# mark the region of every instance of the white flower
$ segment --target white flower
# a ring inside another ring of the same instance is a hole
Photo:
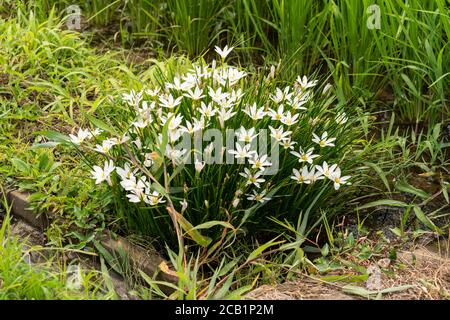
[[[328,93],[333,87],[330,83],[327,83],[324,87],[322,93],[324,95]]]
[[[166,202],[160,195],[157,191],[154,191],[150,194],[145,196],[144,201],[146,203],[150,205],[155,206],[161,203],[165,203]]]
[[[147,153],[143,154],[144,156],[144,160],[143,165],[146,167],[151,167],[153,164],[153,154],[151,153]]]
[[[102,183],[103,181],[107,181],[108,184],[111,185],[111,179],[110,175],[115,169],[112,159],[111,161],[110,159],[109,164],[106,160],[103,168],[102,168],[98,166],[94,166],[92,171],[91,172],[93,179],[95,179],[95,183],[98,184]]]
[[[337,167],[337,164],[334,164],[330,166],[329,167],[326,161],[324,162],[323,162],[322,166],[316,165],[316,169],[324,176],[328,178],[332,175],[334,171]]]
[[[185,95],[184,93],[184,96],[192,99],[193,100],[199,100],[205,97],[205,95],[203,95],[203,90],[196,86],[194,91],[190,90],[189,89]]]
[[[271,200],[271,198],[266,196],[267,191],[265,190],[264,190],[260,193],[259,194],[256,190],[252,190],[253,194],[247,195],[248,196],[247,199],[253,201],[257,201],[263,203],[267,201]]]
[[[299,153],[294,151],[290,151],[292,152],[290,153],[299,158],[299,162],[306,162],[310,164],[312,164],[314,158],[316,158],[320,156],[318,155],[313,154],[314,150],[314,148],[309,148],[305,153],[301,147],[299,151]]]
[[[336,170],[329,176],[330,180],[332,180],[333,181],[335,190],[338,190],[340,187],[340,185],[350,184],[350,183],[346,181],[352,177],[350,176],[345,176],[341,177],[341,172],[340,168],[336,168]]]
[[[250,185],[252,184],[256,186],[258,188],[260,188],[260,183],[266,182],[264,181],[266,180],[262,178],[258,178],[262,175],[261,171],[256,172],[258,173],[252,174],[251,172],[248,168],[244,168],[244,172],[238,173],[242,176],[247,179],[246,185]]]
[[[116,171],[117,173],[121,179],[121,180],[130,179],[134,176],[132,175],[137,172],[138,168],[133,171],[131,169],[128,163],[125,163],[124,167],[123,168],[119,167],[116,167]]]
[[[247,130],[243,127],[241,127],[240,130],[236,134],[238,138],[238,142],[239,141],[247,143],[251,143],[257,136],[258,135],[253,132],[255,132],[255,128],[251,128],[248,130]]]
[[[270,94],[270,99],[274,102],[278,104],[281,103],[286,100],[290,100],[293,93],[291,92],[290,91],[290,87],[288,86],[289,87],[285,87],[283,91],[279,88],[276,88],[276,90],[275,94]]]
[[[258,109],[256,103],[255,103],[251,106],[247,106],[247,107],[244,111],[248,116],[254,120],[258,120],[263,119],[266,114],[263,107],[262,107]]]
[[[153,97],[157,96],[159,94],[160,90],[160,88],[154,88],[156,89],[151,90],[153,89],[149,89],[145,90],[145,93],[150,96]]]
[[[220,87],[216,90],[210,87],[207,88],[209,88],[208,93],[212,100],[218,104],[229,97],[229,93],[227,92],[222,92],[222,87]]]
[[[191,124],[192,123],[186,120],[186,126],[182,126],[181,125],[180,130],[183,132],[187,133],[191,135],[195,132],[194,128],[195,127]]]
[[[308,177],[311,183],[313,183],[317,181],[317,180],[321,180],[325,178],[324,177],[320,171],[314,171],[316,170],[314,166],[311,166],[310,170],[308,174]]]
[[[141,92],[136,92],[133,90],[131,90],[129,94],[124,93],[122,96],[123,100],[125,100],[128,104],[132,106],[137,107],[142,99],[143,93]]]
[[[279,142],[283,142],[282,141],[290,138],[289,136],[292,132],[290,131],[286,131],[285,133],[283,127],[280,127],[276,129],[270,126],[269,127],[269,128],[271,132],[270,136]]]
[[[308,169],[306,166],[304,166],[301,171],[301,172],[298,170],[294,168],[293,171],[293,176],[290,178],[296,181],[300,184],[306,183],[304,184],[310,184],[309,174]]]
[[[307,108],[303,106],[305,104],[311,99],[312,95],[309,91],[296,96],[290,101],[290,105],[295,109],[300,110],[306,110]]]
[[[136,121],[132,122],[132,126],[134,126],[136,128],[142,128],[140,129],[147,127],[151,122],[151,117],[148,119],[139,119]]]
[[[182,156],[188,151],[185,149],[180,149],[182,150],[172,148],[169,144],[168,146],[167,144],[165,154],[170,160],[175,161],[179,161]]]
[[[181,212],[184,212],[188,207],[188,203],[186,199],[182,199],[184,200],[180,201],[181,207]]]
[[[115,139],[105,139],[102,143],[102,145],[98,145],[98,143],[94,149],[94,150],[100,153],[107,154],[113,146],[117,144],[117,140]]]
[[[280,105],[276,111],[272,109],[269,109],[269,115],[270,115],[272,120],[281,121],[284,117],[284,106],[282,105]]]
[[[348,120],[348,119],[345,112],[341,112],[343,113],[339,113],[336,117],[335,120],[338,125],[342,125],[346,123]]]
[[[320,139],[314,132],[312,141],[320,145],[320,147],[324,147],[328,146],[332,147],[336,145],[333,142],[337,139],[335,138],[328,138],[328,134],[325,130]]]
[[[307,90],[305,89],[311,88],[317,85],[318,80],[308,81],[308,78],[305,76],[302,77],[298,76],[296,80],[302,90]]]
[[[166,86],[167,89],[172,89],[186,91],[190,89],[191,89],[192,85],[188,82],[181,82],[180,78],[176,77],[174,77],[174,79],[173,83],[167,83]]]
[[[208,118],[213,117],[216,111],[217,110],[213,109],[211,102],[210,104],[209,102],[207,106],[202,100],[201,104],[200,113],[204,116]]]
[[[170,109],[172,109],[179,105],[181,103],[182,97],[179,97],[175,99],[174,98],[171,93],[167,96],[167,98],[163,97],[164,96],[159,97],[160,105],[161,106]]]
[[[231,154],[235,155],[236,160],[237,159],[240,159],[251,158],[252,155],[256,153],[256,151],[250,151],[250,147],[252,147],[248,144],[242,147],[239,143],[236,143],[236,150],[229,150],[228,152]]]
[[[196,172],[200,173],[204,167],[205,165],[205,161],[200,161],[197,159],[195,159],[195,168]]]
[[[70,134],[69,135],[71,142],[77,145],[80,145],[85,139],[89,139],[92,138],[93,135],[88,129],[84,130],[81,127],[78,132],[77,136]]]
[[[290,111],[288,111],[285,116],[282,117],[281,122],[286,125],[288,126],[292,126],[294,124],[298,122],[299,114],[294,114],[296,115],[292,116]]]
[[[212,152],[214,149],[214,144],[212,141],[204,150],[205,156],[207,157],[211,156]]]
[[[283,148],[287,150],[288,149],[294,150],[292,149],[294,149],[294,145],[298,143],[294,141],[293,140],[292,142],[290,138],[283,140],[282,144]]]
[[[215,50],[223,60],[225,59],[234,48],[235,47],[231,47],[229,48],[227,44],[223,49],[222,49],[217,46],[215,46]]]
[[[238,103],[244,95],[241,89],[239,87],[239,89],[231,91],[230,100],[234,102],[234,103]]]
[[[268,167],[272,165],[272,163],[268,161],[268,156],[266,155],[262,155],[260,158],[256,153],[252,159],[249,159],[249,163],[252,164],[252,168],[254,168],[260,170],[264,170],[266,166],[267,167]]]
[[[231,109],[226,109],[222,108],[221,110],[217,112],[217,116],[221,127],[224,128],[225,121],[229,120],[232,117],[237,113],[232,111]]]
[[[92,136],[97,136],[99,135],[104,131],[98,128],[95,128],[92,132]]]
[[[120,184],[124,190],[133,192],[135,195],[139,195],[141,197],[147,185],[146,182],[146,177],[142,177],[138,179],[136,176],[132,175],[128,178],[124,179],[120,182]]]

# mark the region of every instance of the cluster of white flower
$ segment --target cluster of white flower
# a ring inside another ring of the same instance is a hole
[[[268,193],[270,184],[266,183],[264,171],[272,166],[268,153],[260,154],[251,147],[261,128],[270,129],[270,137],[291,154],[298,158],[298,162],[305,165],[300,169],[293,169],[292,179],[301,184],[310,184],[325,178],[332,180],[336,191],[341,185],[348,184],[349,176],[341,176],[341,171],[336,164],[328,166],[327,161],[317,166],[313,162],[322,156],[312,147],[305,151],[300,147],[298,152],[292,151],[297,143],[294,138],[309,103],[313,97],[313,88],[317,85],[317,81],[311,81],[305,76],[297,78],[296,82],[292,87],[276,88],[260,106],[249,98],[243,99],[246,94],[241,80],[247,76],[246,72],[234,67],[226,65],[224,61],[233,48],[226,47],[222,49],[216,47],[216,51],[222,59],[222,63],[219,67],[214,61],[211,65],[195,65],[186,74],[178,75],[161,87],[130,92],[122,95],[122,100],[131,107],[135,115],[126,134],[119,138],[108,138],[100,142],[93,149],[112,158],[111,151],[114,147],[131,141],[134,150],[139,150],[135,157],[143,167],[150,169],[159,154],[154,150],[163,144],[163,128],[167,128],[168,140],[164,155],[175,165],[184,157],[191,156],[191,150],[179,149],[174,147],[183,134],[193,135],[208,128],[228,129],[228,123],[237,130],[237,140],[233,149],[222,150],[222,157],[226,152],[246,166],[238,175],[244,178],[238,186],[232,203],[233,207],[237,207],[244,193],[250,201],[264,202],[270,200]],[[94,166],[92,175],[97,184],[105,181],[111,185],[111,175],[115,171],[120,179],[120,185],[127,193],[129,201],[135,203],[143,202],[150,205],[157,205],[165,202],[162,196],[155,190],[139,167],[132,168],[133,161],[129,159],[122,167],[116,166],[112,160],[105,162],[104,167]],[[331,148],[335,146],[336,137],[329,137],[328,132],[324,131],[319,135],[313,133],[310,142],[318,145],[318,149]],[[71,134],[70,139],[76,146],[99,135],[100,131],[91,132],[87,130],[80,129],[77,136]],[[195,156],[194,167],[197,174],[201,173],[207,163]],[[334,120],[339,125],[345,124],[347,120],[345,113],[339,113]],[[212,153],[212,143],[204,149],[203,160]],[[159,136],[149,145],[149,128]],[[253,123],[254,126],[246,127],[240,123]],[[307,119],[310,123],[321,119]],[[330,91],[327,85],[323,93]]]

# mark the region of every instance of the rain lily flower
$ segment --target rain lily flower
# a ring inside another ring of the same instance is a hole
[[[138,170],[139,169],[134,169],[136,170],[132,171],[128,163],[125,163],[124,167],[123,168],[119,167],[116,167],[116,171],[119,176],[122,179],[120,180],[130,179]]]
[[[190,98],[195,101],[198,100],[199,100],[205,97],[205,95],[203,95],[203,90],[196,86],[194,91],[190,90],[189,89],[185,95],[184,93],[184,96]]]
[[[292,142],[290,138],[283,140],[282,143],[283,148],[287,150],[288,149],[294,150],[292,149],[294,149],[294,145],[298,143],[294,141],[293,140]]]
[[[253,158],[248,160],[251,165],[252,163],[252,168],[254,168],[260,170],[264,170],[266,166],[267,167],[268,167],[272,165],[272,163],[268,161],[268,157],[267,155],[263,155],[260,157],[255,153],[254,157]]]
[[[137,107],[142,99],[143,95],[143,92],[137,92],[133,90],[131,90],[129,94],[124,93],[123,95],[122,93],[122,99],[130,105],[136,107]]]
[[[248,130],[247,130],[243,127],[241,127],[240,130],[236,134],[238,137],[238,141],[244,142],[247,143],[251,143],[257,136],[257,134],[254,134],[255,130],[255,128],[251,128]]]
[[[306,162],[310,164],[312,164],[314,158],[316,158],[320,156],[318,155],[313,154],[314,150],[314,148],[309,148],[305,153],[301,147],[299,151],[299,153],[294,151],[290,151],[292,152],[290,153],[299,158],[299,162]]]
[[[332,175],[334,171],[337,167],[337,164],[334,164],[330,166],[329,167],[326,161],[324,162],[323,162],[322,166],[316,165],[316,169],[324,176],[328,178]]]
[[[107,139],[102,142],[102,146],[97,144],[94,150],[100,153],[107,154],[112,147],[117,144],[117,140],[109,139]]]
[[[78,132],[77,136],[70,134],[69,135],[71,142],[77,145],[80,145],[84,140],[89,139],[94,135],[88,130],[89,129],[83,130],[81,127]]]
[[[300,87],[303,91],[309,88],[311,88],[317,85],[318,80],[308,81],[308,78],[305,76],[302,77],[298,76],[296,80]]]
[[[327,83],[324,87],[322,93],[322,95],[326,95],[333,87],[330,83]]]
[[[234,112],[230,109],[226,109],[222,108],[221,110],[217,112],[218,119],[221,127],[224,128],[225,122],[235,115],[237,113],[235,112]]]
[[[195,164],[194,164],[196,172],[200,173],[204,167],[205,166],[205,162],[204,161],[200,161],[197,159],[195,159]]]
[[[270,126],[269,127],[269,128],[271,132],[270,136],[276,140],[276,141],[281,142],[286,139],[287,139],[291,138],[288,136],[293,132],[289,131],[284,131],[283,127],[280,127],[276,129]]]
[[[103,168],[102,168],[98,166],[94,166],[92,171],[91,172],[93,179],[95,179],[95,184],[99,184],[106,180],[109,185],[112,185],[110,176],[111,174],[115,169],[112,159],[109,162],[105,161],[104,166]]]
[[[266,180],[262,178],[258,178],[262,175],[261,171],[257,172],[258,173],[252,174],[251,172],[248,168],[244,168],[244,172],[238,173],[242,176],[247,179],[246,185],[250,185],[252,184],[256,186],[258,188],[260,188],[260,183],[266,182],[264,181]]]
[[[246,196],[248,196],[247,199],[253,201],[257,201],[261,203],[263,203],[267,201],[271,200],[271,198],[266,196],[267,191],[265,190],[264,190],[260,193],[259,194],[256,190],[252,190],[252,193],[254,193]]]
[[[144,202],[152,206],[155,206],[161,203],[165,203],[166,202],[157,191],[153,191],[152,193],[148,195],[144,198]]]
[[[309,172],[307,166],[304,166],[301,171],[301,172],[298,170],[294,168],[293,171],[293,176],[291,176],[291,180],[292,179],[298,182],[296,183],[303,184],[310,184],[311,181],[309,179]]]
[[[145,90],[145,93],[150,96],[152,97],[156,97],[159,93],[160,92],[160,88],[158,87],[154,89],[152,90],[153,89],[149,89]]]
[[[257,120],[263,119],[266,114],[263,107],[262,107],[258,109],[256,103],[255,103],[251,106],[247,106],[247,107],[243,112],[245,113],[251,118],[256,121]]]
[[[320,171],[316,171],[315,167],[313,166],[312,165],[308,174],[308,178],[312,184],[318,180],[320,180],[324,179],[324,177]]]
[[[283,89],[282,91],[280,88],[276,88],[276,90],[275,94],[271,94],[270,97],[271,100],[276,103],[279,104],[285,101],[286,100],[290,100],[292,96],[292,94],[294,93],[290,92],[290,87],[288,86]]]
[[[251,158],[253,154],[257,153],[255,152],[257,151],[250,151],[250,147],[252,147],[248,144],[242,147],[239,143],[236,143],[236,150],[230,150],[228,151],[229,153],[234,155],[236,159],[240,159]]]
[[[313,132],[313,137],[312,141],[320,145],[321,148],[328,146],[332,147],[336,145],[333,142],[337,139],[335,138],[328,138],[328,133],[325,131],[320,138],[314,133]]]
[[[219,46],[215,46],[215,50],[219,55],[222,59],[223,61],[229,54],[234,48],[235,47],[231,47],[229,48],[227,44],[222,50]]]
[[[222,92],[222,87],[220,87],[216,90],[210,87],[207,88],[209,88],[208,93],[212,100],[218,104],[229,97],[229,93],[227,92]]]
[[[282,117],[281,120],[282,123],[288,126],[292,126],[294,124],[298,122],[299,114],[294,114],[296,115],[292,116],[290,111],[288,111],[285,116]]]
[[[348,119],[345,112],[341,112],[343,113],[339,113],[336,117],[335,120],[338,125],[342,125],[346,123],[348,120]]]
[[[302,105],[304,105],[309,101],[312,95],[308,92],[295,96],[290,102],[291,107],[297,110],[306,110],[307,108]]]
[[[201,104],[200,113],[204,116],[208,118],[213,117],[216,111],[212,106],[209,102],[207,106],[204,102],[201,102]]]
[[[175,99],[174,98],[171,93],[166,97],[168,98],[162,97],[164,96],[159,97],[160,105],[161,106],[165,108],[172,109],[173,109],[179,105],[181,103],[182,97],[179,97]]]
[[[284,109],[283,105],[280,105],[276,111],[272,109],[269,109],[269,115],[270,115],[272,120],[279,121],[280,121],[285,117],[284,113]]]
[[[329,178],[333,181],[335,190],[337,190],[341,187],[339,186],[342,185],[348,184],[350,183],[346,181],[352,177],[350,176],[345,176],[341,177],[341,172],[340,168],[336,168],[336,170],[331,174]]]

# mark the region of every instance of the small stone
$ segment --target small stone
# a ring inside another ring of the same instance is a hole
[[[390,266],[391,260],[389,258],[385,258],[383,259],[379,259],[377,263],[380,268],[386,269]]]

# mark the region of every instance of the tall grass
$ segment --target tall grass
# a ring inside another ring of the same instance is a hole
[[[132,36],[126,39],[147,39],[153,42],[154,47],[164,47],[168,52],[181,51],[193,57],[203,54],[216,44],[232,44],[239,47],[240,63],[281,63],[281,74],[290,82],[299,74],[332,73],[341,100],[346,101],[351,97],[363,98],[369,101],[383,92],[393,92],[390,103],[402,120],[407,122],[438,121],[449,117],[448,94],[445,89],[449,87],[449,47],[450,19],[448,5],[445,0],[415,0],[399,1],[383,0],[377,2],[381,15],[381,29],[370,29],[365,25],[371,13],[367,12],[368,7],[374,4],[371,0],[328,1],[324,2],[301,0],[204,0],[198,1],[154,0],[138,0],[116,1],[95,0],[79,3],[86,18],[91,22],[104,25],[115,19],[121,21],[119,31],[127,34],[131,30]],[[68,1],[48,0],[26,1],[28,10],[33,9],[37,15],[45,15],[53,7],[62,11]],[[24,4],[19,0],[5,2]]]

